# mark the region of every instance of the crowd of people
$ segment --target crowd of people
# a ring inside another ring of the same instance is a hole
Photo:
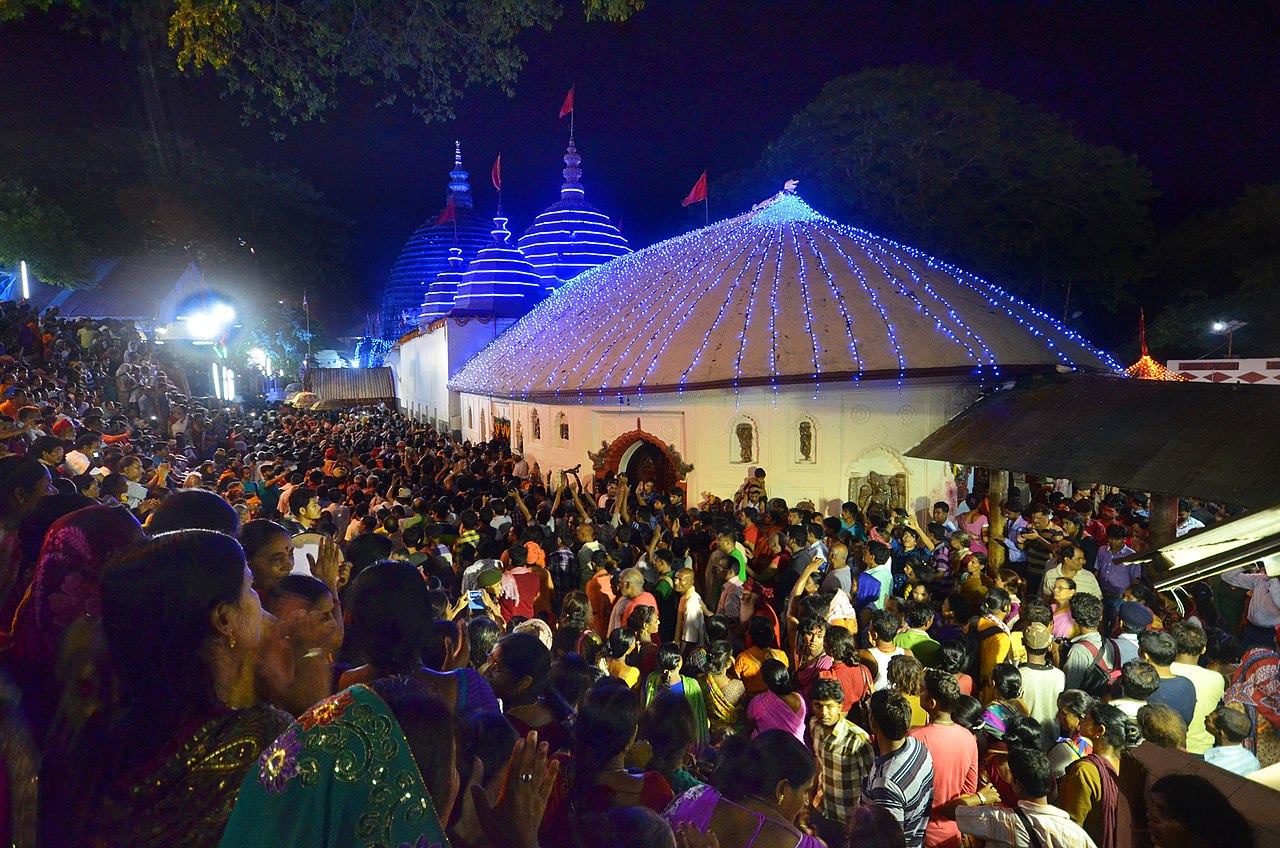
[[[980,493],[922,514],[846,502],[831,510],[771,497],[763,469],[723,498],[657,491],[653,481],[544,472],[501,442],[469,444],[381,407],[344,411],[202,409],[171,380],[154,350],[121,325],[63,319],[3,303],[0,329],[0,844],[60,846],[489,846],[493,848],[925,846],[1248,848],[1253,831],[1213,781],[1190,773],[1135,780],[1139,745],[1178,749],[1237,775],[1280,760],[1279,581],[1253,570],[1162,594],[1124,556],[1147,545],[1145,496],[1024,484],[1000,504]],[[1192,501],[1181,503],[1179,534],[1226,520],[1230,511]],[[1005,535],[992,535],[993,510],[1003,510]]]

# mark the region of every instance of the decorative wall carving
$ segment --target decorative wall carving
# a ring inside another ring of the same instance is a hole
[[[907,485],[907,475],[903,473],[887,475],[871,471],[864,475],[850,475],[848,495],[849,500],[857,504],[864,514],[873,506],[890,513],[895,509],[907,509],[908,500]]]

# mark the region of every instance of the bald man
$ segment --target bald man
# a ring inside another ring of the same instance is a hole
[[[657,612],[657,603],[655,597],[644,589],[644,578],[639,568],[627,568],[619,576],[620,595],[615,603],[610,616],[609,627],[610,634],[616,628],[626,626],[631,612],[637,606],[652,606]]]

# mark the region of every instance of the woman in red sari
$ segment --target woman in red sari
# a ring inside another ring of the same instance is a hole
[[[1243,655],[1223,699],[1226,705],[1246,713],[1253,723],[1253,731],[1244,743],[1258,758],[1264,767],[1280,761],[1280,702],[1280,644],[1252,648]]]
[[[105,565],[116,552],[146,539],[140,524],[127,511],[104,506],[89,506],[66,515],[54,522],[47,532],[31,587],[17,611],[8,659],[25,690],[24,708],[28,715],[43,722],[53,719],[64,690],[75,696],[87,694],[85,683],[105,679],[95,668],[103,659],[95,655],[92,625],[101,612],[100,586]],[[76,703],[62,705],[80,714],[58,716],[79,726],[93,705],[75,698]],[[46,725],[42,724],[32,729],[42,738]]]
[[[241,547],[232,537],[205,529],[167,533],[119,554],[104,571],[101,586],[101,623],[111,664],[119,685],[119,700],[95,714],[71,749],[50,751],[41,780],[41,842],[46,845],[145,848],[182,844],[194,848],[212,848],[219,843],[244,778],[264,748],[289,726],[292,717],[261,702],[240,710],[230,706],[235,681],[261,638],[263,615]]]

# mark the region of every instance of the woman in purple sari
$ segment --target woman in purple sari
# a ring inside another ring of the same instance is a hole
[[[694,787],[675,799],[663,814],[674,830],[690,827],[702,832],[713,832],[721,845],[748,848],[823,848],[820,840],[799,830],[794,822],[808,803],[817,768],[812,753],[791,734],[780,730],[768,730],[749,740],[743,736],[730,736],[722,743],[712,784]]]

